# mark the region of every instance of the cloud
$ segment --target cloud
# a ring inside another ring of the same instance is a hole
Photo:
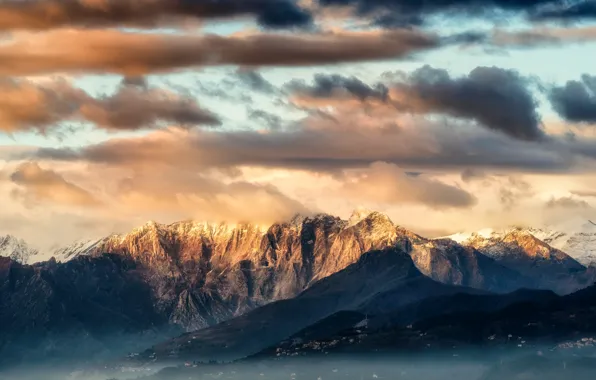
[[[183,26],[186,20],[195,20],[229,18],[239,16],[254,16],[261,26],[273,28],[281,28],[311,25],[312,17],[308,11],[299,7],[294,0],[225,0],[221,1],[183,0],[29,0],[4,0],[0,5],[0,30],[10,30],[21,29],[42,30],[63,27],[117,27],[121,26],[151,28],[165,25],[170,26]]]
[[[521,178],[514,176],[509,176],[504,179],[498,178],[493,178],[493,180],[499,184],[499,196],[501,204],[506,210],[511,210],[521,202],[521,200],[526,199],[534,195],[534,190],[530,184]]]
[[[542,47],[540,46],[559,45],[569,43],[573,43],[588,42],[596,40],[596,27],[590,26],[585,27],[565,28],[541,27],[536,27],[528,30],[514,31],[510,31],[499,29],[494,30],[492,34],[479,37],[477,42],[488,42],[493,45],[499,46]]]
[[[474,120],[491,129],[521,140],[537,140],[543,137],[540,118],[536,111],[537,103],[528,87],[528,82],[514,71],[493,67],[477,67],[466,76],[453,78],[446,70],[433,68],[426,65],[392,86],[391,97],[396,106],[410,112],[421,113],[441,113],[456,117]]]
[[[553,107],[558,114],[567,121],[579,123],[596,123],[596,76],[583,75],[580,81],[573,80],[567,82],[563,87],[553,87],[549,92],[549,98]]]
[[[205,66],[239,65],[244,66],[299,66],[388,59],[405,58],[414,53],[441,47],[438,37],[416,31],[398,30],[385,32],[381,31],[355,32],[344,31],[309,34],[279,34],[263,33],[226,36],[212,35],[189,35],[134,33],[111,30],[55,30],[43,33],[22,35],[0,46],[0,75],[41,75],[58,72],[114,73],[135,76],[151,73],[161,73]]]
[[[80,113],[84,119],[102,128],[113,130],[132,130],[144,128],[157,128],[164,122],[186,126],[201,125],[217,126],[221,124],[218,118],[212,113],[200,107],[194,98],[187,96],[183,96],[161,89],[140,87],[135,85],[129,85],[123,84],[116,93],[89,101],[83,102],[80,109]]]
[[[362,101],[377,100],[377,107],[385,108],[389,105],[398,111],[416,114],[439,114],[476,121],[481,125],[520,140],[538,140],[544,137],[539,116],[536,110],[537,103],[529,87],[529,82],[514,71],[493,67],[477,67],[466,76],[453,77],[445,70],[426,65],[409,74],[401,73],[386,73],[387,83],[379,83],[373,86],[368,85],[356,78],[349,78],[338,75],[315,75],[315,84],[309,85],[299,82],[290,82],[286,87],[293,91],[295,103],[300,106],[319,106],[327,104],[334,105],[338,102],[354,100]]]
[[[57,203],[69,206],[79,206],[88,207],[97,206],[102,203],[89,192],[78,186],[66,180],[58,173],[49,169],[44,169],[34,162],[20,164],[10,176],[10,180],[15,184],[19,186],[17,191],[13,193],[13,196],[26,202],[44,202]]]
[[[281,117],[272,113],[262,110],[249,109],[248,114],[248,119],[254,121],[260,125],[264,125],[267,129],[274,130],[280,129],[284,123]]]
[[[471,182],[477,180],[482,180],[486,179],[487,175],[484,172],[470,168],[465,168],[462,172],[460,176],[462,181],[466,183]]]
[[[583,200],[579,200],[570,196],[568,197],[554,198],[554,197],[547,201],[546,206],[547,208],[576,209],[592,209],[589,203]]]
[[[588,190],[575,190],[570,192],[572,193],[572,194],[577,196],[584,197],[596,197],[596,191]]]
[[[456,0],[434,1],[390,0],[320,0],[319,3],[324,6],[352,6],[359,15],[376,15],[379,20],[390,25],[408,25],[408,21],[418,25],[428,16],[433,14],[451,12],[456,15],[488,14],[492,11],[499,10],[518,12],[526,14],[539,10],[539,6],[552,3],[552,0]]]
[[[437,168],[460,171],[466,167],[538,172],[564,172],[572,169],[576,162],[575,153],[558,140],[539,143],[511,139],[504,135],[463,123],[437,121],[433,122],[417,117],[396,117],[395,113],[384,115],[345,112],[332,118],[310,117],[288,128],[264,132],[255,130],[172,130],[156,132],[143,137],[115,138],[105,142],[80,148],[41,148],[35,156],[55,160],[84,161],[114,165],[153,166],[160,163],[197,170],[211,167],[226,168],[240,165],[285,168],[297,168],[316,171],[331,171],[348,168],[362,168],[378,161],[393,163],[407,170],[425,168]]]
[[[258,72],[253,70],[243,69],[239,69],[236,73],[236,77],[251,90],[267,94],[271,94],[277,92],[277,88],[268,81]]]
[[[536,12],[531,17],[536,20],[559,20],[563,21],[584,20],[588,20],[596,18],[596,2],[592,0],[581,0],[566,6],[563,5]]]
[[[299,202],[282,193],[271,184],[254,183],[242,180],[226,182],[203,175],[171,167],[164,167],[149,171],[137,171],[136,174],[121,181],[117,188],[116,207],[135,215],[140,214],[172,220],[190,218],[218,222],[223,221],[235,223],[240,222],[271,223],[289,219],[297,213],[308,215],[310,211]]]
[[[63,122],[73,122],[84,121],[92,123],[99,128],[110,130],[134,130],[146,128],[156,128],[168,123],[183,125],[220,125],[216,116],[200,107],[194,99],[160,89],[147,87],[146,83],[138,78],[127,78],[114,94],[95,98],[64,80],[55,80],[38,82],[22,79],[4,79],[0,81],[0,130],[6,132],[16,132],[34,130],[45,132]]]
[[[427,178],[423,175],[417,176],[408,175],[396,165],[380,162],[375,162],[369,168],[347,178],[342,189],[341,194],[353,199],[394,204],[423,204],[433,209],[464,208],[473,206],[477,201],[475,197],[463,189],[435,180]]]
[[[379,83],[373,86],[367,84],[355,77],[346,77],[336,74],[316,74],[314,77],[314,84],[309,84],[300,80],[294,80],[288,83],[284,86],[286,90],[290,91],[293,95],[303,98],[355,98],[361,101],[369,99],[376,99],[384,102],[388,100],[389,90],[384,84]]]

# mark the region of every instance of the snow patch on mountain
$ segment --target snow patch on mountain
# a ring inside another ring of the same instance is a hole
[[[59,262],[66,262],[75,258],[81,256],[87,255],[94,252],[94,251],[105,239],[90,239],[88,240],[80,240],[76,241],[69,245],[55,248],[51,250],[51,257],[53,257]]]

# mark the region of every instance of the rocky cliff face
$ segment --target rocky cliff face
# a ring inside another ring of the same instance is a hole
[[[364,253],[389,247],[397,247],[409,253],[422,273],[440,282],[498,291],[507,291],[525,285],[519,275],[470,248],[465,248],[451,241],[429,240],[395,225],[386,215],[377,212],[355,214],[347,221],[325,214],[309,217],[296,217],[288,222],[274,224],[267,229],[248,224],[237,225],[184,222],[167,225],[148,223],[126,235],[107,237],[85,252],[92,257],[108,251],[134,261],[139,266],[144,280],[152,288],[158,310],[170,316],[170,321],[188,330],[195,330],[227,319],[273,301],[294,297],[314,283],[331,275],[358,261]]]

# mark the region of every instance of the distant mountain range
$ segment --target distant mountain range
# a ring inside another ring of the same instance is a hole
[[[358,211],[348,221],[326,214],[309,217],[300,217],[265,228],[249,224],[238,225],[186,222],[165,225],[148,223],[124,235],[109,236],[95,241],[80,242],[56,251],[52,260],[35,263],[41,255],[21,241],[11,238],[0,240],[0,305],[0,363],[18,363],[24,360],[94,360],[135,351],[137,360],[146,361],[192,358],[232,359],[257,353],[310,326],[343,311],[377,316],[379,321],[398,312],[400,316],[392,324],[412,323],[450,311],[469,311],[457,294],[474,297],[472,311],[491,312],[521,300],[542,300],[573,292],[591,285],[596,277],[595,269],[584,265],[525,229],[515,229],[500,233],[459,235],[441,239],[427,239],[396,225],[383,213]],[[512,293],[521,288],[534,290]]]
[[[460,243],[464,243],[474,236],[486,239],[499,239],[512,232],[527,233],[555,248],[564,252],[585,266],[596,264],[596,224],[589,220],[581,219],[575,219],[567,221],[563,221],[555,225],[548,225],[541,228],[535,227],[515,227],[502,230],[486,229],[471,233],[461,233],[452,235],[447,237],[452,239]]]

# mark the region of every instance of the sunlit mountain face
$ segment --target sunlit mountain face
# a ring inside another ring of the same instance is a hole
[[[425,380],[438,375],[415,364],[432,362],[457,379],[592,377],[593,303],[591,296],[596,275],[596,76],[592,58],[596,55],[596,4],[591,0],[0,0],[0,378],[44,377],[98,379],[152,376],[156,379],[195,378],[391,378],[391,374]],[[361,367],[338,365],[358,358]]]

